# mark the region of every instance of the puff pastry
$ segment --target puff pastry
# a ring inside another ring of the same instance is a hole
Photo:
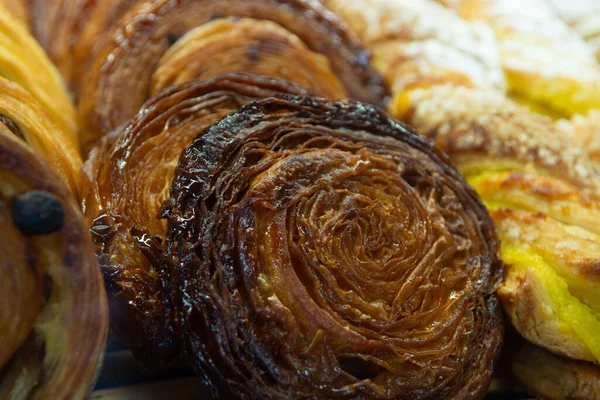
[[[574,114],[585,114],[590,110],[600,108],[600,68],[593,53],[580,35],[568,27],[554,12],[547,0],[436,0],[456,11],[462,17],[470,21],[481,21],[493,28],[499,41],[502,65],[505,72],[511,93],[535,109],[548,108],[553,115],[568,117]]]
[[[83,399],[92,386],[103,357],[108,326],[107,303],[100,273],[79,207],[59,178],[46,163],[27,146],[17,134],[0,123],[0,222],[3,228],[0,232],[0,256],[2,260],[0,267],[0,339],[2,343],[0,351],[0,399]]]
[[[502,337],[501,313],[494,293],[502,272],[494,226],[476,195],[437,148],[370,105],[348,101],[329,103],[321,99],[289,96],[250,103],[211,126],[184,150],[171,187],[171,197],[164,214],[168,220],[167,256],[176,320],[183,335],[186,354],[194,367],[217,392],[224,385],[241,397],[278,399],[289,398],[429,398],[476,399],[485,394]]]

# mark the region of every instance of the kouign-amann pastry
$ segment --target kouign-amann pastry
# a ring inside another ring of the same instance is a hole
[[[495,293],[502,271],[494,225],[473,190],[449,164],[444,153],[370,105],[352,102],[328,102],[322,99],[287,96],[250,103],[211,126],[188,146],[181,158],[171,188],[171,198],[165,212],[168,222],[166,259],[176,323],[183,335],[186,358],[216,391],[225,387],[244,398],[386,398],[403,399],[426,398],[478,399],[486,392],[502,337],[501,314]]]
[[[92,227],[92,234],[98,246],[100,262],[106,282],[111,306],[112,330],[129,344],[140,364],[148,370],[158,369],[176,361],[179,357],[177,341],[172,330],[168,307],[164,304],[169,286],[161,275],[162,244],[166,233],[166,222],[159,219],[162,204],[169,198],[169,188],[181,151],[214,122],[252,100],[289,94],[305,94],[309,92],[289,82],[250,75],[227,75],[209,80],[188,82],[168,89],[148,101],[128,126],[117,132],[114,140],[108,136],[95,148],[85,166],[86,175],[84,209]]]

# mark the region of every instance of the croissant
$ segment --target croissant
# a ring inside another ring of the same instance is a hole
[[[216,391],[225,386],[242,398],[395,398],[480,398],[486,391],[502,337],[501,315],[494,292],[500,281],[502,271],[494,225],[473,191],[447,162],[446,156],[425,140],[371,106],[351,101],[330,103],[322,99],[289,96],[250,103],[208,128],[184,150],[174,177],[170,199],[164,213],[168,222],[166,264],[172,287],[172,304],[188,360]]]
[[[43,111],[49,116],[68,142],[64,142],[65,146],[78,146],[78,131],[75,110],[60,74],[52,64],[39,45],[31,35],[24,24],[14,18],[0,0],[0,76],[18,84],[28,91],[43,107]],[[12,0],[9,4],[13,4]]]
[[[107,304],[99,270],[79,207],[54,171],[23,142],[18,131],[11,132],[12,125],[2,122],[0,126],[0,219],[3,228],[0,232],[0,292],[2,296],[0,303],[0,369],[0,399],[83,399],[93,383],[102,360],[108,325]]]
[[[85,213],[92,225],[92,232],[99,249],[99,257],[109,293],[113,331],[128,343],[140,363],[148,372],[176,362],[179,356],[178,348],[167,313],[160,273],[156,263],[162,256],[162,243],[166,233],[166,223],[158,219],[163,201],[168,199],[169,188],[181,151],[209,125],[250,101],[285,94],[306,94],[307,91],[289,82],[250,75],[225,75],[209,80],[188,82],[169,88],[148,101],[133,120],[111,141],[108,136],[95,148],[85,166],[86,178],[83,191],[88,193],[83,202]]]
[[[86,153],[96,141],[133,117],[151,91],[151,83],[161,79],[155,75],[162,59],[169,66],[167,51],[176,40],[191,30],[215,18],[236,17],[268,21],[278,25],[281,29],[260,39],[286,51],[277,58],[293,57],[302,44],[309,50],[322,56],[310,55],[312,67],[316,63],[323,70],[325,60],[345,89],[343,95],[382,105],[387,92],[383,81],[369,64],[369,54],[361,48],[357,39],[335,16],[315,1],[305,0],[253,0],[241,2],[234,0],[187,0],[176,2],[168,0],[149,1],[138,1],[106,32],[97,41],[103,44],[90,61],[90,68],[78,86],[79,114],[84,136],[82,146]],[[189,52],[197,58],[200,51],[215,55],[219,49],[213,46],[221,43],[215,38],[212,43],[203,43],[186,36],[183,43],[171,52],[173,57],[178,58]],[[202,78],[211,78],[218,67],[208,69],[185,68],[181,72],[190,78],[196,78],[190,73],[199,72]],[[246,52],[249,59],[259,57],[261,41],[249,43]],[[225,50],[235,42],[228,39],[221,44]],[[227,54],[220,52],[219,60],[231,61]],[[287,36],[288,45],[281,46],[282,39]],[[282,76],[275,63],[275,76]],[[238,66],[228,72],[241,72]],[[339,83],[331,82],[327,86],[337,87]],[[171,64],[176,72],[180,67]],[[265,27],[257,26],[257,33]],[[269,55],[268,49],[264,54]]]

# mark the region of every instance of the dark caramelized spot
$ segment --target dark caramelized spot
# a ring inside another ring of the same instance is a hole
[[[0,123],[4,124],[14,135],[24,140],[25,138],[22,132],[16,123],[11,119],[3,115],[0,115]]]
[[[30,191],[13,197],[12,202],[12,211],[13,219],[16,225],[24,234],[29,236],[50,234],[58,231],[63,227],[64,212],[59,200],[51,193],[40,191]]]
[[[368,379],[372,379],[376,377],[382,368],[378,365],[370,361],[361,358],[355,357],[340,357],[339,360],[340,368],[349,374],[355,377],[360,380]]]

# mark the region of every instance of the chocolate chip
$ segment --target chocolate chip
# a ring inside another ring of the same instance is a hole
[[[174,45],[179,39],[180,37],[179,35],[171,33],[169,33],[168,35],[167,33],[166,39],[169,45],[170,46]]]
[[[4,124],[10,131],[18,137],[24,140],[25,138],[22,132],[15,122],[11,119],[3,115],[0,115],[0,123]]]
[[[252,44],[248,45],[247,51],[247,55],[251,61],[258,61],[260,58],[260,52],[257,43],[250,43]]]
[[[51,193],[40,191],[30,191],[13,197],[12,202],[12,211],[13,219],[17,227],[21,230],[23,234],[30,236],[51,234],[61,229],[63,225],[64,213],[63,209],[58,199]]]

